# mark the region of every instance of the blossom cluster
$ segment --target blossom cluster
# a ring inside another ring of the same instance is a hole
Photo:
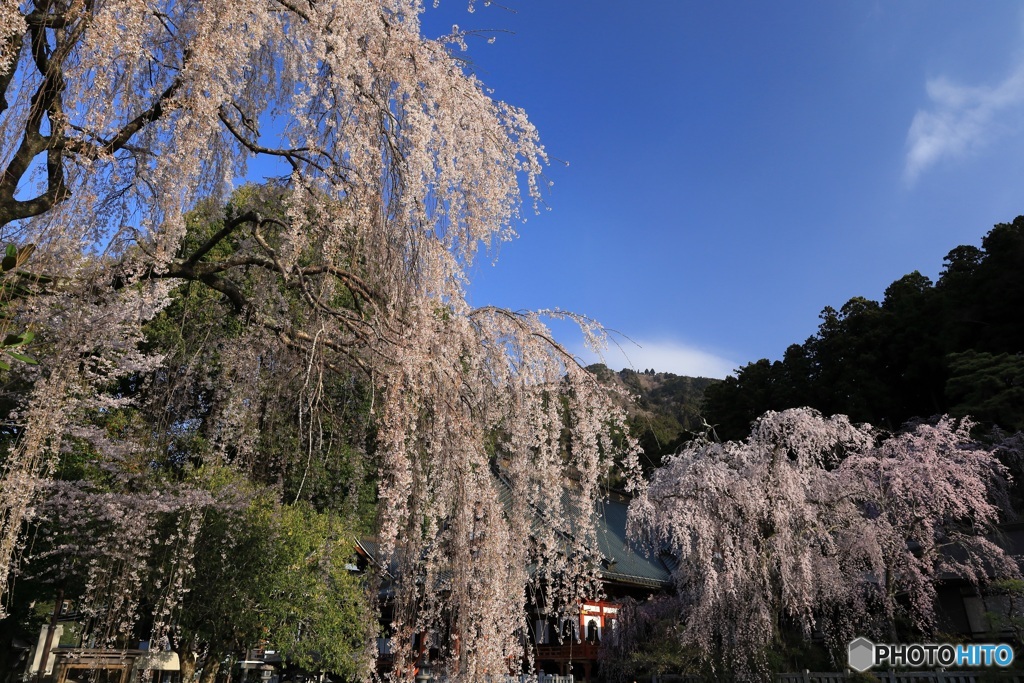
[[[836,652],[856,634],[887,634],[899,615],[907,615],[916,628],[926,633],[934,626],[937,583],[944,576],[957,576],[979,587],[996,578],[1018,575],[1019,567],[991,538],[1000,514],[994,495],[1005,470],[993,453],[972,440],[969,422],[945,418],[884,439],[868,425],[853,425],[843,416],[825,418],[810,408],[762,415],[745,441],[720,443],[699,441],[669,459],[630,508],[631,531],[679,559],[675,578],[685,606],[681,638],[710,656],[716,653],[734,658],[748,674],[763,670],[765,650],[788,623],[807,635],[820,631]]]

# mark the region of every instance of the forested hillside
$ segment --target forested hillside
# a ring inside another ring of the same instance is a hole
[[[937,283],[915,270],[889,285],[881,302],[855,296],[837,310],[828,305],[822,312],[819,330],[802,344],[790,345],[781,361],[758,360],[740,369],[736,375],[707,388],[703,413],[724,440],[744,437],[753,419],[767,411],[810,405],[826,414],[847,414],[852,420],[894,429],[909,419],[947,413],[958,416],[970,415],[984,423],[1015,431],[1024,427],[1024,215],[1009,223],[996,225],[977,246],[961,245],[948,252]]]
[[[600,363],[587,368],[606,382],[612,383],[626,389],[637,399],[626,404],[631,432],[637,438],[644,450],[643,461],[645,469],[660,466],[663,456],[676,451],[681,444],[696,434],[704,431],[701,408],[705,390],[720,380],[708,378],[681,376],[670,373],[657,372],[652,369],[641,371],[626,369],[615,372]]]

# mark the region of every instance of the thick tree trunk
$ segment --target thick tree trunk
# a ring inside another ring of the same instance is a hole
[[[197,658],[196,653],[187,650],[179,653],[180,671],[180,677],[181,683],[194,683],[196,672],[196,662]]]
[[[220,666],[220,661],[208,656],[203,668],[200,683],[216,683],[216,679]]]

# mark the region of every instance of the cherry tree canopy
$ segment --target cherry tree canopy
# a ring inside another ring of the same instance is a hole
[[[679,558],[676,580],[684,603],[681,639],[707,655],[725,655],[749,675],[764,670],[764,653],[787,624],[797,626],[807,637],[817,628],[836,652],[856,634],[890,637],[896,614],[905,614],[920,631],[928,632],[934,623],[936,585],[940,578],[958,577],[978,586],[997,576],[1016,576],[1018,567],[989,537],[1000,514],[993,497],[1004,470],[995,457],[971,439],[967,422],[955,423],[947,418],[880,441],[872,427],[852,425],[844,415],[824,418],[810,408],[765,413],[755,424],[751,434],[744,442],[695,442],[669,460],[630,508],[631,531]]]
[[[451,669],[471,680],[503,669],[522,653],[506,619],[524,610],[530,562],[537,577],[573,574],[560,543],[530,542],[528,509],[541,502],[551,514],[551,535],[569,527],[560,492],[570,476],[582,501],[593,501],[623,415],[550,335],[537,314],[470,308],[465,301],[466,270],[480,247],[513,237],[523,190],[536,203],[545,156],[534,128],[521,110],[493,99],[457,57],[461,34],[431,41],[420,34],[420,0],[30,0],[0,5],[0,226],[5,241],[37,245],[28,268],[53,279],[23,278],[37,295],[22,299],[9,325],[35,330],[41,366],[18,369],[29,387],[17,411],[0,494],[0,594],[4,593],[23,522],[68,433],[90,439],[99,450],[139,448],[83,433],[91,415],[114,409],[131,397],[106,390],[120,378],[145,376],[161,364],[141,343],[141,325],[165,307],[172,288],[188,280],[220,293],[249,331],[223,348],[221,434],[241,463],[253,462],[255,393],[276,371],[300,378],[296,395],[310,457],[318,446],[316,413],[324,372],[359,372],[373,387],[382,548],[406,566],[407,592],[397,598],[396,643],[443,622],[459,644],[448,652]],[[274,158],[288,171],[273,202],[258,192],[225,205],[226,192],[254,157]],[[519,504],[510,510],[500,505],[492,472],[498,452]],[[204,197],[209,229],[202,240],[189,240],[186,216]],[[592,520],[573,520],[574,538],[593,537]],[[562,602],[571,602],[583,584],[568,580]],[[423,596],[415,586],[436,585],[439,591]]]

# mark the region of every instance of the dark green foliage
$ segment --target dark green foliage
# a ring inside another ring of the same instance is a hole
[[[260,644],[279,651],[295,664],[312,669],[325,669],[341,676],[354,676],[365,646],[375,625],[360,577],[349,570],[355,561],[352,531],[335,514],[319,513],[307,504],[279,505],[270,491],[253,490],[250,504],[243,511],[210,511],[196,546],[194,562],[197,579],[184,598],[178,619],[183,643],[203,643],[216,660]],[[226,470],[222,470],[213,486],[248,486]]]
[[[277,488],[284,502],[307,501],[318,509],[343,513],[361,533],[370,533],[376,510],[376,484],[372,459],[373,433],[369,384],[359,370],[333,366],[329,373],[306,350],[265,339],[266,332],[244,312],[236,311],[222,294],[198,282],[186,282],[175,290],[171,303],[145,328],[151,348],[166,355],[161,369],[145,382],[147,416],[160,443],[154,445],[165,466],[185,472],[216,454],[248,470],[253,482]],[[200,207],[187,218],[188,231],[180,255],[193,254],[224,226],[224,221],[239,211],[235,206],[257,207],[263,216],[280,215],[282,190],[273,186],[247,186],[236,191],[223,213],[210,204]],[[259,350],[254,360],[260,371],[240,380],[250,393],[245,402],[255,406],[250,427],[257,435],[247,454],[241,452],[222,433],[223,414],[218,413],[241,389],[226,392],[216,388],[229,386],[248,371],[236,358],[245,347]],[[246,294],[258,287],[269,291],[278,302],[280,317],[298,326],[306,314],[277,276],[254,269],[231,274],[231,284]],[[231,234],[201,256],[204,263],[223,262],[237,257],[243,236]],[[281,238],[272,223],[264,228],[263,239],[276,246]],[[345,307],[351,301],[333,301],[334,306]]]
[[[34,365],[38,363],[34,357],[25,352],[25,348],[35,337],[32,331],[9,332],[9,325],[15,313],[14,303],[32,293],[31,286],[49,279],[28,274],[20,269],[24,266],[36,248],[31,243],[20,248],[10,243],[6,248],[0,264],[0,330],[2,334],[0,349],[6,356],[17,361]],[[0,356],[0,370],[10,370],[10,364],[8,359]]]
[[[749,425],[769,407],[776,409],[795,407],[781,395],[787,385],[781,379],[788,369],[784,364],[777,361],[773,364],[765,358],[745,366],[719,383],[708,387],[704,395],[704,410],[718,437],[724,440],[739,440],[749,433]]]
[[[1014,578],[994,581],[990,588],[990,594],[997,597],[992,602],[986,614],[991,630],[996,633],[1008,631],[1012,633],[1016,642],[1024,642],[1024,579]]]
[[[637,602],[629,598],[623,600],[620,609],[620,624],[624,626],[617,643],[608,638],[602,645],[601,679],[618,683],[650,679],[656,676],[685,674],[698,676],[705,673],[702,668],[700,653],[693,647],[683,645],[677,633],[681,612],[673,599],[666,596],[651,596],[646,602]]]
[[[333,358],[331,364],[301,345],[286,343],[253,320],[252,311],[237,309],[226,295],[202,282],[189,279],[172,291],[170,303],[144,327],[146,350],[162,357],[162,364],[100,387],[112,397],[132,402],[82,415],[93,429],[66,438],[53,474],[55,479],[74,482],[98,495],[200,490],[224,498],[223,504],[203,507],[193,554],[161,545],[138,571],[143,575],[184,577],[186,590],[168,618],[174,626],[174,645],[186,662],[212,665],[262,643],[283,653],[292,664],[352,678],[377,625],[360,575],[352,571],[355,538],[371,531],[376,511],[371,396],[365,375]],[[83,595],[85,570],[75,553],[46,554],[59,543],[83,543],[81,527],[63,529],[59,519],[49,520],[55,529],[30,528],[26,560],[5,605],[12,617],[0,621],[0,672],[11,667],[11,638],[35,641],[42,618],[29,607],[52,599],[58,589],[73,601]],[[211,242],[236,211],[231,203],[224,210],[205,204],[187,217],[187,233],[179,258],[198,253],[197,262],[212,264],[237,260],[246,246],[240,233]],[[299,324],[305,312],[275,272],[238,268],[222,276],[239,292],[273,298],[279,322]],[[247,187],[236,192],[231,201],[258,207],[264,217],[280,213],[280,189]],[[133,637],[148,639],[161,595],[144,593]],[[0,329],[0,368],[8,357],[20,360],[21,348],[33,341],[31,332],[4,337]],[[6,323],[11,301],[7,263],[0,274],[0,323]],[[176,525],[156,517],[150,530],[154,539],[174,538]],[[15,372],[4,373],[7,394],[26,391]],[[262,235],[271,245],[280,242],[280,231],[270,222]],[[346,307],[350,301],[333,299],[331,305]],[[145,590],[162,585],[148,580]]]
[[[37,582],[20,580],[15,583],[17,591],[8,595],[4,606],[10,616],[0,621],[0,641],[3,645],[0,649],[0,681],[15,681],[13,673],[22,667],[31,651],[23,648],[34,646],[39,636],[40,629],[49,619],[49,611],[52,610],[54,591],[50,586],[41,585]],[[10,677],[3,677],[8,672],[12,673]]]
[[[704,424],[701,414],[701,405],[706,388],[719,380],[709,378],[680,376],[670,373],[660,373],[651,369],[641,372],[625,369],[616,373],[600,363],[587,368],[605,382],[625,387],[636,399],[635,403],[627,404],[630,431],[643,448],[643,463],[646,470],[660,466],[663,457],[676,451],[682,443],[696,435],[704,432]]]
[[[951,403],[950,412],[956,415],[968,415],[983,421],[997,424],[1005,429],[1016,431],[1024,429],[1024,355],[1007,353],[997,354],[970,350],[948,355],[949,371],[946,393]]]
[[[981,248],[961,245],[948,252],[938,283],[915,271],[890,284],[881,303],[855,296],[838,310],[825,307],[817,333],[801,344],[791,346],[780,361],[761,360],[739,369],[736,376],[707,388],[704,406],[708,420],[724,440],[746,436],[750,422],[765,411],[808,405],[828,414],[846,414],[854,421],[894,428],[912,418],[948,413],[960,416],[969,414],[987,424],[1015,430],[1024,426],[1024,360],[1024,235],[1024,215],[1007,224],[998,224],[983,238]]]

